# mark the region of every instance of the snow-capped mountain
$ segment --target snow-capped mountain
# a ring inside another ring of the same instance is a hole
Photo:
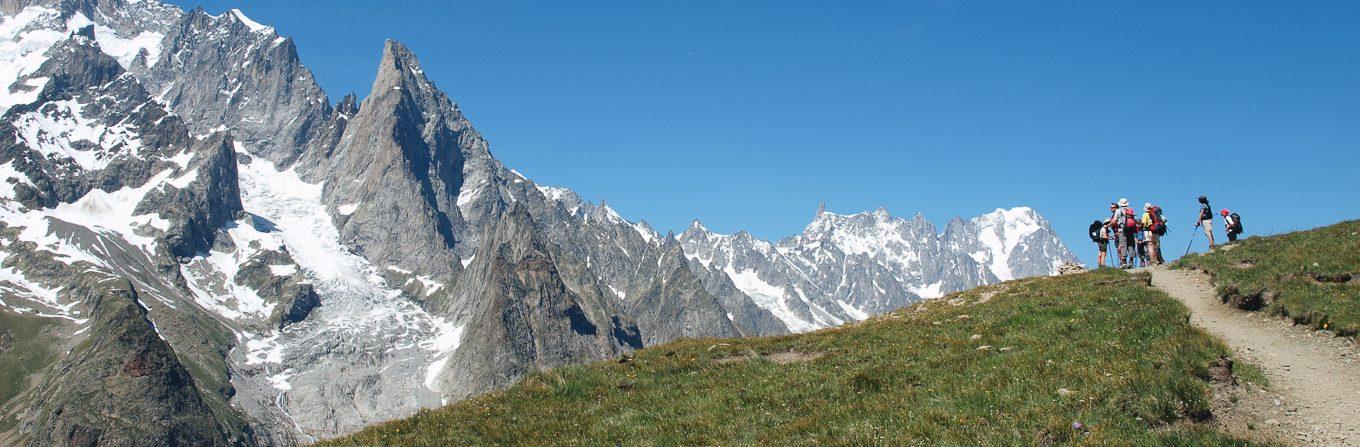
[[[0,438],[50,446],[91,439],[140,445],[292,445],[354,431],[366,425],[499,388],[534,370],[604,358],[680,337],[735,336],[783,331],[774,318],[737,291],[711,293],[689,267],[678,244],[619,217],[606,205],[562,202],[569,191],[543,188],[501,164],[455,104],[427,79],[413,53],[397,42],[386,43],[372,90],[361,105],[349,94],[334,107],[299,60],[290,39],[234,10],[216,15],[146,1],[38,0],[0,3],[0,57],[4,63],[0,126],[1,194],[0,338],[41,344],[51,361],[24,366],[35,386],[4,398],[2,415],[15,421]],[[42,334],[10,332],[28,325],[51,327]],[[82,343],[113,338],[117,343]]]
[[[1075,260],[1043,217],[1029,208],[1021,207],[1000,210],[968,220],[954,219],[942,234],[920,214],[909,220],[893,217],[884,209],[852,215],[835,214],[819,209],[813,221],[799,234],[774,243],[760,240],[745,232],[729,235],[715,234],[696,221],[678,238],[696,270],[712,272],[706,278],[726,277],[737,288],[780,319],[791,331],[804,331],[855,321],[923,299],[986,284],[1027,276],[1055,274],[1062,263]]]
[[[863,318],[915,299],[1007,277],[1040,274],[1066,253],[1039,216],[1026,213],[952,224],[941,237],[923,220],[905,222],[881,214],[840,216],[822,212],[805,233],[774,245],[744,235],[718,236],[694,228],[679,237],[659,234],[644,222],[629,222],[607,205],[583,201],[568,189],[540,186],[502,164],[456,104],[428,79],[414,53],[398,42],[386,42],[371,90],[361,104],[352,93],[333,103],[300,60],[291,39],[235,10],[214,14],[143,0],[0,0],[0,365],[31,385],[0,398],[0,442],[39,445],[298,445],[509,385],[532,371],[616,356],[640,347],[685,337],[727,337],[800,331]],[[14,342],[34,352],[21,358],[2,355]]]

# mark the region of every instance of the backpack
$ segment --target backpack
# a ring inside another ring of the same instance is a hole
[[[1167,231],[1167,224],[1162,215],[1162,211],[1160,206],[1153,205],[1152,210],[1152,216],[1153,224],[1151,230],[1156,236],[1164,236]]]
[[[1129,229],[1137,230],[1140,225],[1133,212],[1132,209],[1126,208],[1124,210],[1125,217],[1124,222],[1124,228]]]
[[[1161,217],[1157,215],[1155,212],[1149,213],[1150,223],[1147,229],[1149,231],[1156,235],[1160,236],[1165,234],[1165,227],[1164,222]]]
[[[1244,230],[1240,216],[1235,212],[1230,214],[1229,218],[1230,217],[1234,223],[1234,231],[1239,234],[1243,232]]]
[[[1102,236],[1101,231],[1104,225],[1102,221],[1096,220],[1090,226],[1088,230],[1088,235],[1093,242],[1100,243],[1105,242]]]

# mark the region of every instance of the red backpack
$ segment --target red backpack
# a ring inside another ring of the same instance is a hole
[[[1125,228],[1130,229],[1139,229],[1140,225],[1137,219],[1136,219],[1134,211],[1130,208],[1124,208],[1125,220]]]
[[[1164,235],[1166,231],[1166,226],[1161,214],[1162,212],[1160,207],[1155,205],[1151,207],[1150,217],[1151,223],[1148,230],[1159,236]]]

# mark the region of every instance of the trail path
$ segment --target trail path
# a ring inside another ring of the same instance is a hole
[[[1261,367],[1270,381],[1270,391],[1279,395],[1273,399],[1273,407],[1256,411],[1254,418],[1270,418],[1254,421],[1254,425],[1276,431],[1302,445],[1333,446],[1360,446],[1360,350],[1354,342],[1294,327],[1274,317],[1238,310],[1222,303],[1216,294],[1208,276],[1199,272],[1151,268],[1153,285],[1184,303],[1192,312],[1191,322],[1224,340],[1236,353],[1239,358]]]

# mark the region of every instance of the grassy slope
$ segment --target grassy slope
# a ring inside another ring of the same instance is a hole
[[[14,427],[17,422],[7,410],[9,401],[31,386],[33,374],[48,367],[57,360],[58,356],[44,341],[45,331],[54,324],[48,319],[12,313],[7,310],[0,310],[0,432],[4,432]]]
[[[631,362],[608,361],[532,375],[510,389],[367,429],[353,436],[322,444],[331,446],[386,445],[1035,445],[1048,443],[1087,445],[1243,445],[1190,420],[1208,414],[1207,380],[1210,364],[1228,353],[1226,348],[1187,324],[1187,309],[1146,285],[1146,278],[1112,270],[1065,277],[1019,281],[958,294],[854,325],[794,336],[741,339],[680,341],[639,351]],[[781,364],[763,355],[791,352],[822,354],[813,360]]]
[[[1360,276],[1360,221],[1349,221],[1326,227],[1269,237],[1255,237],[1237,242],[1231,250],[1219,250],[1208,254],[1188,256],[1177,262],[1179,266],[1207,269],[1213,274],[1220,294],[1227,294],[1232,286],[1244,293],[1273,292],[1276,296],[1267,309],[1274,314],[1290,317],[1297,323],[1321,329],[1332,329],[1343,335],[1353,336],[1360,332],[1360,279],[1346,283],[1318,281],[1315,276],[1343,275]]]

